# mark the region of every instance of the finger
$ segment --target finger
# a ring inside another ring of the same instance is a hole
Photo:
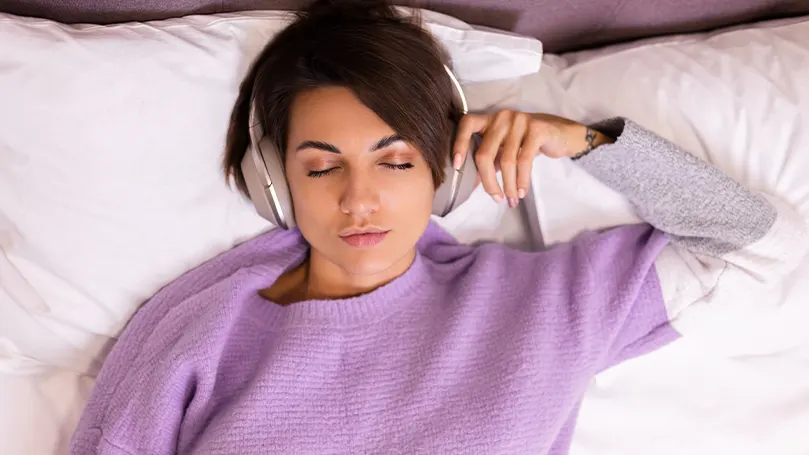
[[[467,114],[463,116],[459,122],[453,147],[453,152],[452,163],[454,169],[460,169],[461,165],[465,162],[469,150],[471,145],[472,137],[475,133],[485,131],[489,123],[490,116],[486,115]]]
[[[479,173],[476,173],[476,178],[474,186],[476,187],[481,184],[482,181]],[[497,164],[495,164],[495,171],[497,172],[499,169],[499,165]],[[494,161],[497,163],[497,160]]]
[[[524,137],[520,153],[518,156],[517,186],[518,198],[523,199],[530,187],[532,167],[534,158],[538,155],[543,144],[547,141],[548,137],[547,129],[541,120],[532,120],[528,123],[527,132]]]
[[[520,154],[518,155],[517,166],[517,181],[516,185],[517,189],[517,195],[518,199],[523,199],[526,195],[530,187],[533,161],[536,155],[535,153],[532,153],[526,148],[521,150]]]
[[[510,130],[505,139],[498,163],[499,163],[501,171],[503,183],[503,187],[510,207],[516,207],[518,200],[518,184],[517,180],[518,172],[518,157],[521,145],[526,132],[528,121],[526,114],[520,113],[516,113],[513,118]]]
[[[512,113],[509,111],[501,111],[496,114],[487,127],[481,143],[475,155],[475,160],[481,179],[484,189],[498,203],[502,203],[503,199],[503,193],[497,181],[495,165],[496,158],[501,145],[504,139],[510,130]]]

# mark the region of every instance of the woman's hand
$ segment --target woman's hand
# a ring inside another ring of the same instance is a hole
[[[458,169],[466,157],[473,134],[478,133],[483,137],[475,156],[475,160],[481,181],[486,191],[498,204],[506,200],[510,207],[514,207],[526,194],[530,185],[532,163],[535,156],[541,153],[553,158],[572,157],[585,154],[602,144],[614,142],[615,140],[586,126],[571,120],[547,114],[533,114],[508,110],[502,110],[494,114],[468,114],[461,119],[453,151],[453,167]],[[502,174],[503,188],[497,183],[496,172],[499,167]]]

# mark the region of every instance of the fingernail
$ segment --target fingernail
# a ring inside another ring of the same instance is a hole
[[[525,189],[521,188],[519,189],[518,190],[518,197],[519,199],[523,199],[525,197],[526,193]]]
[[[510,209],[511,208],[517,207],[516,206],[518,202],[518,199],[513,197],[508,199]]]
[[[494,195],[492,196],[494,200],[497,204],[502,204],[503,202],[504,201],[502,196],[498,195]]]
[[[452,163],[453,169],[459,170],[462,165],[462,158],[460,154],[456,154],[453,157],[453,161]]]

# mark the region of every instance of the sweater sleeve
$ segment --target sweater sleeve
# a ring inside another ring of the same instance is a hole
[[[178,342],[181,343],[183,328],[178,322],[185,318],[177,312],[180,302],[169,296],[155,296],[136,313],[109,354],[96,380],[96,384],[71,441],[70,455],[126,455],[145,454],[166,455],[175,453],[185,409],[195,390],[194,369],[187,356],[179,355]]]
[[[139,309],[122,333],[103,364],[90,398],[71,441],[70,453],[74,455],[138,455],[143,454],[166,455],[178,453],[195,437],[208,415],[208,407],[217,404],[216,397],[223,392],[217,378],[218,364],[228,353],[228,333],[240,322],[237,302],[243,297],[236,286],[243,274],[226,275],[233,271],[215,259],[181,277],[160,291]]]
[[[230,342],[234,333],[253,340],[270,334],[258,332],[249,315],[251,298],[250,279],[263,280],[246,272],[254,265],[284,260],[303,251],[304,247],[296,231],[274,230],[228,250],[187,272],[160,290],[135,313],[106,358],[71,442],[70,453],[74,455],[172,454],[184,451],[205,427],[211,409],[231,391],[228,387],[239,387],[248,375],[237,375],[225,384],[217,375],[223,362],[231,358],[239,344]],[[248,368],[251,364],[240,360],[239,367]]]
[[[724,299],[753,287],[772,285],[792,271],[806,254],[809,239],[805,222],[794,210],[778,198],[749,190],[716,168],[629,120],[617,118],[607,120],[592,127],[617,139],[615,143],[598,147],[576,161],[585,170],[606,185],[621,193],[630,201],[639,217],[657,229],[669,235],[670,243],[659,254],[654,263],[669,319],[677,319],[686,308],[696,305],[708,305],[720,298]]]

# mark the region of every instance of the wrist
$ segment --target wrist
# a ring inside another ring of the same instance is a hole
[[[574,159],[580,158],[602,145],[614,143],[615,139],[605,134],[586,125],[580,124],[575,124],[569,133],[571,138],[568,142],[568,156]]]

